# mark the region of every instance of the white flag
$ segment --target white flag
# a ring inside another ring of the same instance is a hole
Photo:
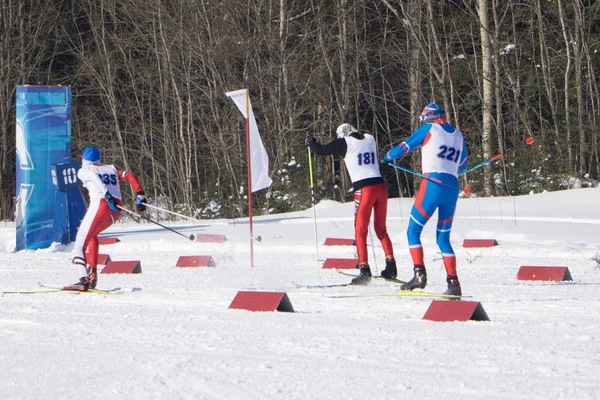
[[[226,95],[232,99],[240,111],[249,122],[249,132],[250,154],[249,156],[251,168],[251,186],[250,190],[252,193],[270,186],[272,182],[269,176],[268,171],[269,162],[268,157],[260,136],[248,93],[248,89],[242,89],[237,91],[227,92]]]

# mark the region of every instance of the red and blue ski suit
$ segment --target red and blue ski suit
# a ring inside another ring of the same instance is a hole
[[[467,149],[462,133],[450,125],[446,119],[442,118],[421,126],[408,138],[399,145],[391,149],[383,158],[387,162],[403,156],[420,146],[422,158],[422,173],[430,179],[424,179],[421,183],[411,213],[407,234],[411,257],[415,265],[424,265],[424,256],[420,236],[425,225],[437,209],[438,213],[438,220],[436,232],[436,240],[442,254],[448,276],[456,276],[456,258],[450,242],[450,236],[453,218],[459,193],[459,186],[458,175],[467,168]]]

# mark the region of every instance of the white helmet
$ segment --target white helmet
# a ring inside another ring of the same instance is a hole
[[[348,123],[344,123],[340,125],[339,125],[336,130],[336,134],[337,138],[342,138],[348,136],[352,133],[354,132],[358,132],[358,130],[352,125]]]

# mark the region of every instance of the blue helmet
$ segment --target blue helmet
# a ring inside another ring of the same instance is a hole
[[[423,110],[421,114],[420,119],[421,123],[430,123],[438,119],[445,118],[445,112],[440,106],[435,103],[429,103]]]
[[[101,157],[100,156],[100,152],[96,147],[90,146],[86,148],[85,148],[82,153],[82,159],[93,163],[97,163],[100,162]]]

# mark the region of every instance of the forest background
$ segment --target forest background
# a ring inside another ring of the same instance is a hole
[[[205,0],[2,0],[0,10],[0,220],[14,220],[15,190],[15,94],[17,85],[63,85],[73,87],[72,154],[76,160],[84,147],[91,145],[101,148],[104,162],[135,172],[150,198],[167,200],[174,209],[201,218],[234,218],[247,215],[247,174],[244,120],[225,92],[248,88],[260,132],[268,154],[273,185],[253,196],[255,213],[275,213],[307,208],[311,203],[307,151],[303,138],[310,133],[323,143],[333,139],[336,126],[346,121],[375,136],[381,153],[398,144],[418,127],[418,114],[427,103],[434,100],[446,110],[449,121],[465,133],[472,166],[534,138],[534,144],[462,178],[477,196],[515,195],[578,186],[596,185],[600,170],[597,133],[600,102],[600,1],[594,0]],[[351,185],[342,163],[328,156],[313,159],[316,199],[351,200]],[[391,196],[412,196],[419,180],[394,168],[381,166]],[[402,167],[420,171],[418,153],[401,159]]]

